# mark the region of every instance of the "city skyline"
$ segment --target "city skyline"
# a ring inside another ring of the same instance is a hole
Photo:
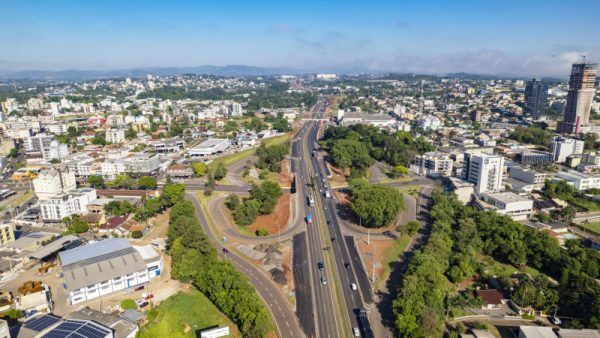
[[[262,67],[281,67],[310,71],[380,71],[440,74],[459,72],[524,77],[567,77],[572,63],[580,61],[583,54],[590,60],[597,61],[600,54],[600,45],[594,37],[594,17],[599,12],[600,3],[589,1],[547,3],[539,1],[490,3],[466,2],[459,4],[449,4],[442,1],[429,1],[423,4],[383,2],[364,4],[346,2],[342,4],[296,4],[268,2],[249,4],[231,2],[227,4],[195,4],[187,2],[107,4],[62,1],[54,3],[7,3],[1,16],[5,29],[0,34],[5,52],[0,58],[0,72],[7,73],[25,70],[108,70],[147,67],[187,67],[207,65],[246,65]]]

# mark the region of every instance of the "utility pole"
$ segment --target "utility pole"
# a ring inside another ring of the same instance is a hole
[[[368,230],[367,244],[370,245],[370,227]]]
[[[372,279],[374,285],[375,282],[375,254],[376,254],[374,249],[373,252],[373,256],[372,273]]]

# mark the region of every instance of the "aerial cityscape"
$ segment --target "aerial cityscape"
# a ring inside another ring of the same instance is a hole
[[[0,69],[0,336],[17,338],[294,337],[600,338],[600,30],[597,25],[600,1],[463,1],[298,3],[285,2],[101,1],[60,0],[52,2],[2,1]]]

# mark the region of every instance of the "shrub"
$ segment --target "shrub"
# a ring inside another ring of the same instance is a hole
[[[132,232],[132,238],[137,239],[141,238],[143,236],[143,232],[140,230],[136,230]]]

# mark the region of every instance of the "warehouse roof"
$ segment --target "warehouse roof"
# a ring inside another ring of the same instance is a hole
[[[147,269],[146,265],[139,252],[132,247],[126,238],[117,238],[113,239],[109,239],[59,253],[64,274],[65,281],[68,290],[75,290],[104,281]]]

